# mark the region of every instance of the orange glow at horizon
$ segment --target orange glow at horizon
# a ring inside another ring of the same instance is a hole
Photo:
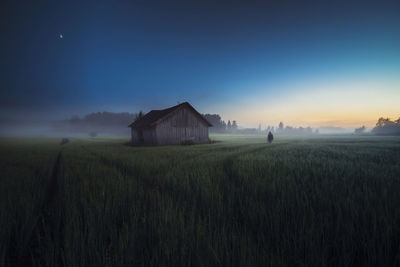
[[[234,104],[235,108],[230,107],[227,105],[222,113],[227,115],[222,116],[224,120],[233,119],[237,120],[240,125],[247,127],[253,127],[260,124],[264,126],[269,125],[277,126],[281,120],[286,125],[296,126],[327,127],[337,127],[350,128],[363,126],[374,127],[379,117],[388,117],[392,119],[396,119],[400,117],[400,81],[381,81],[377,82],[365,81],[361,82],[344,83],[326,86],[322,85],[315,85],[311,87],[296,87],[295,90],[281,90],[284,92],[271,97],[262,93],[256,96],[241,99]]]

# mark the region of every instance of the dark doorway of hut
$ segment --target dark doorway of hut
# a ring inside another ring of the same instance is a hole
[[[139,144],[144,144],[144,143],[143,131],[142,130],[138,130],[138,138]]]

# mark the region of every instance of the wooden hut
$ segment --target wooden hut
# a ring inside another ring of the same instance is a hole
[[[212,126],[208,121],[187,102],[185,102],[175,106],[161,110],[152,110],[128,126],[131,127],[132,144],[150,144],[154,145],[169,144],[181,144],[186,142],[201,143],[205,143],[209,142],[208,128]]]

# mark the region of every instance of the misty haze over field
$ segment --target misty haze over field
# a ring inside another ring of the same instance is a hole
[[[74,115],[69,118],[57,119],[50,120],[25,117],[27,118],[0,118],[0,136],[19,137],[87,137],[95,132],[95,136],[130,136],[130,130],[127,126],[136,120],[137,113],[130,113],[126,112],[120,113],[102,112],[88,114],[81,117]],[[213,120],[208,113],[206,116],[214,126],[210,128],[210,133],[220,133],[265,134],[270,130],[279,129],[278,125],[272,126],[268,125],[259,125],[252,127],[246,127],[239,124],[236,128],[229,131],[229,125],[227,129],[227,123],[231,124],[230,120],[226,122],[218,114],[212,115],[218,117],[218,121]],[[331,127],[319,127],[317,128],[311,128],[309,133],[314,134],[318,130],[318,134],[342,134],[351,133],[355,130],[353,128]],[[294,127],[284,125],[288,129]],[[280,133],[277,134],[284,134],[284,130]],[[308,134],[305,130],[303,134]],[[306,130],[306,126],[302,127]]]

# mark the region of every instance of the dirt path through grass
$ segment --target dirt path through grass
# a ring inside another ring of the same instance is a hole
[[[58,218],[54,218],[58,215],[55,211],[57,206],[59,191],[58,179],[60,171],[62,158],[62,151],[60,151],[57,156],[52,169],[52,173],[42,202],[41,203],[40,213],[37,222],[33,229],[27,246],[23,249],[15,262],[15,266],[41,266],[45,263],[41,259],[42,252],[40,251],[41,243],[47,238],[51,238],[52,233],[62,228],[56,222]],[[61,256],[58,261],[58,266],[64,266]]]

